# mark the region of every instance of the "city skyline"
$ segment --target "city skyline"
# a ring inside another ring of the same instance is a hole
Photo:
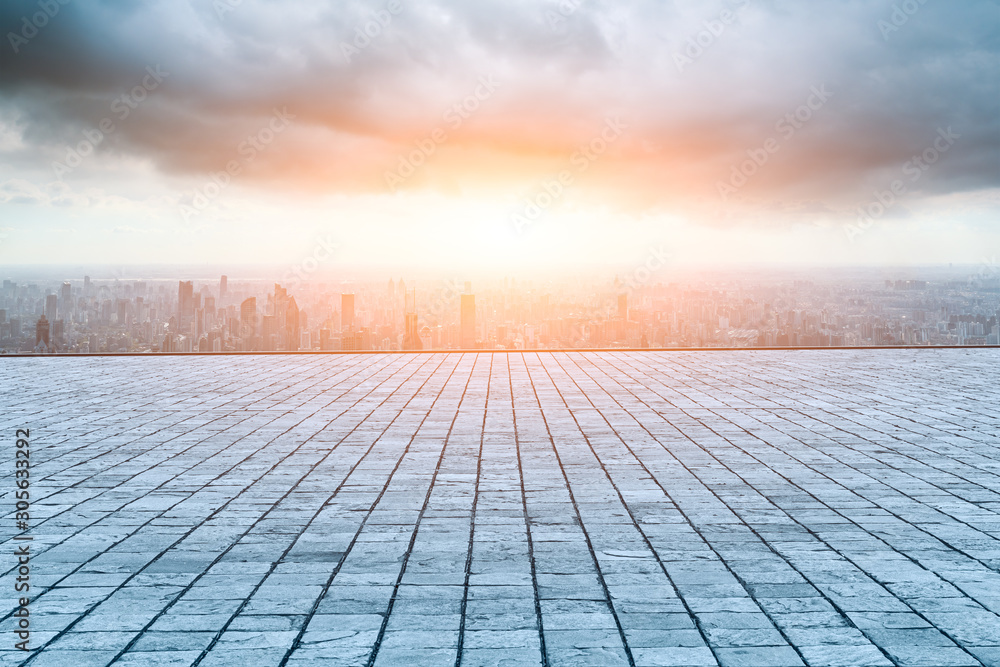
[[[890,277],[875,271],[812,278],[778,272],[751,279],[736,271],[671,282],[641,266],[631,274],[571,282],[535,281],[506,277],[501,281],[417,280],[276,282],[263,278],[244,280],[225,275],[213,280],[128,279],[19,282],[6,278],[0,291],[0,352],[13,353],[342,352],[371,351],[743,348],[1000,345],[1000,270],[986,265],[975,270],[925,270],[919,279],[907,271]]]

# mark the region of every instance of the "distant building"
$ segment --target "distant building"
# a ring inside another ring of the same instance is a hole
[[[35,351],[50,351],[50,324],[48,318],[43,314],[37,322],[36,325],[36,332]]]
[[[62,347],[65,343],[65,324],[61,318],[50,323],[50,333],[49,337],[52,344],[53,349]]]
[[[476,346],[476,321],[475,298],[474,294],[462,294],[460,306],[460,343],[462,349],[474,349]]]
[[[418,329],[418,317],[416,311],[416,289],[411,295],[405,295],[404,334],[401,348],[404,350],[421,350],[423,347]]]
[[[240,310],[240,316],[241,338],[248,339],[255,337],[257,333],[257,310],[256,297],[250,297],[242,302]]]
[[[45,304],[45,316],[50,323],[57,319],[58,307],[58,296],[55,294],[46,295]]]
[[[60,306],[63,319],[66,319],[69,315],[72,309],[72,288],[70,282],[63,282],[60,293]]]
[[[220,283],[219,296],[220,301],[224,301],[226,297],[227,293],[228,285],[228,280],[226,275],[222,275],[220,279]]]
[[[261,348],[265,351],[275,351],[277,348],[277,339],[278,329],[277,318],[273,315],[263,315],[260,319],[260,336],[262,340]]]
[[[186,333],[194,319],[195,307],[193,285],[193,281],[179,281],[178,292],[178,307],[177,316],[179,332]]]
[[[322,328],[319,333],[320,339],[320,349],[323,351],[331,351],[336,349],[330,330],[326,328]]]
[[[402,346],[402,350],[421,350],[423,348],[418,329],[418,318],[416,313],[405,313],[405,331]]]
[[[355,328],[355,296],[353,293],[347,294],[341,294],[341,328],[349,332]]]
[[[618,297],[618,317],[623,320],[628,320],[628,294],[620,294]]]
[[[298,350],[301,341],[300,318],[300,312],[295,301],[294,297],[289,297],[285,309],[285,329],[286,349],[291,351]],[[308,341],[308,334],[306,338]]]

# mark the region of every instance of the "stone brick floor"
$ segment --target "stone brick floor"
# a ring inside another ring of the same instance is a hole
[[[787,666],[1000,665],[1000,352],[992,350],[747,351],[743,352],[468,354],[2,359],[3,525],[0,665],[69,666],[464,665]],[[15,428],[31,428],[32,482],[31,655],[14,650],[13,445]]]

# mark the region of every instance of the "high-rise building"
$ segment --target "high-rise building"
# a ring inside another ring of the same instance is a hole
[[[194,318],[195,305],[194,300],[193,281],[179,281],[178,294],[178,327],[180,333],[187,333]]]
[[[301,341],[300,318],[300,313],[294,297],[289,297],[285,309],[285,349],[291,351],[298,350]]]
[[[50,349],[50,326],[48,318],[43,314],[36,324],[36,348],[43,343],[46,351]]]
[[[472,294],[461,294],[460,313],[460,337],[462,349],[474,349],[476,346],[476,329],[475,322],[476,318],[475,303],[475,296]]]
[[[45,302],[45,316],[49,322],[53,322],[57,318],[58,304],[58,296],[55,294],[47,294]]]
[[[355,295],[352,293],[348,294],[342,294],[341,305],[341,325],[343,330],[352,331],[355,326]]]
[[[84,276],[84,297],[91,297],[92,289],[91,280],[90,276]]]
[[[418,326],[418,318],[417,313],[405,313],[405,331],[402,348],[404,350],[422,350],[422,343],[419,335]]]
[[[618,297],[618,317],[623,320],[628,320],[628,294],[620,294]]]
[[[64,319],[68,316],[72,308],[72,288],[70,282],[63,282],[61,287],[60,298],[61,303],[60,304],[62,314]]]
[[[240,314],[241,338],[250,339],[256,336],[257,332],[257,312],[256,297],[249,297],[241,303]]]
[[[65,328],[63,320],[60,319],[50,323],[50,340],[53,344],[53,348],[62,347],[65,343]]]
[[[226,297],[227,293],[228,286],[227,282],[228,282],[226,275],[222,275],[220,281],[219,297],[220,301],[224,301]]]
[[[261,316],[260,321],[260,336],[262,340],[261,349],[268,351],[277,351],[277,345],[278,330],[277,319],[274,315],[266,314]]]
[[[412,296],[406,294],[406,310],[404,318],[405,330],[402,346],[402,350],[422,350],[422,343],[419,335],[415,299],[415,289]]]

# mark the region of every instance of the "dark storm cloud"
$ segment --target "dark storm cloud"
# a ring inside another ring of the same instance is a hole
[[[737,195],[762,202],[791,199],[849,204],[896,179],[907,160],[933,145],[938,129],[951,127],[961,138],[914,189],[932,194],[995,187],[1000,179],[1000,7],[997,2],[822,0],[815,2],[597,2],[586,0],[551,2],[400,2],[399,12],[389,12],[389,2],[149,2],[10,0],[0,5],[0,121],[18,130],[24,145],[3,154],[8,162],[46,167],[108,116],[116,122],[96,151],[147,160],[164,174],[184,176],[220,169],[246,137],[264,128],[277,107],[295,115],[294,126],[256,159],[247,175],[275,185],[328,189],[383,188],[383,171],[438,123],[447,108],[471,92],[480,76],[496,76],[501,88],[443,149],[440,167],[468,173],[461,156],[480,156],[482,165],[517,163],[547,165],[591,137],[607,116],[619,114],[630,119],[628,137],[600,173],[644,206],[697,193],[714,197],[718,183],[770,137],[781,140],[780,148]],[[818,85],[832,94],[791,137],[782,137],[777,123],[803,106]],[[144,82],[148,66],[170,74],[121,120],[112,105]],[[357,31],[379,19],[388,24],[364,44]]]

